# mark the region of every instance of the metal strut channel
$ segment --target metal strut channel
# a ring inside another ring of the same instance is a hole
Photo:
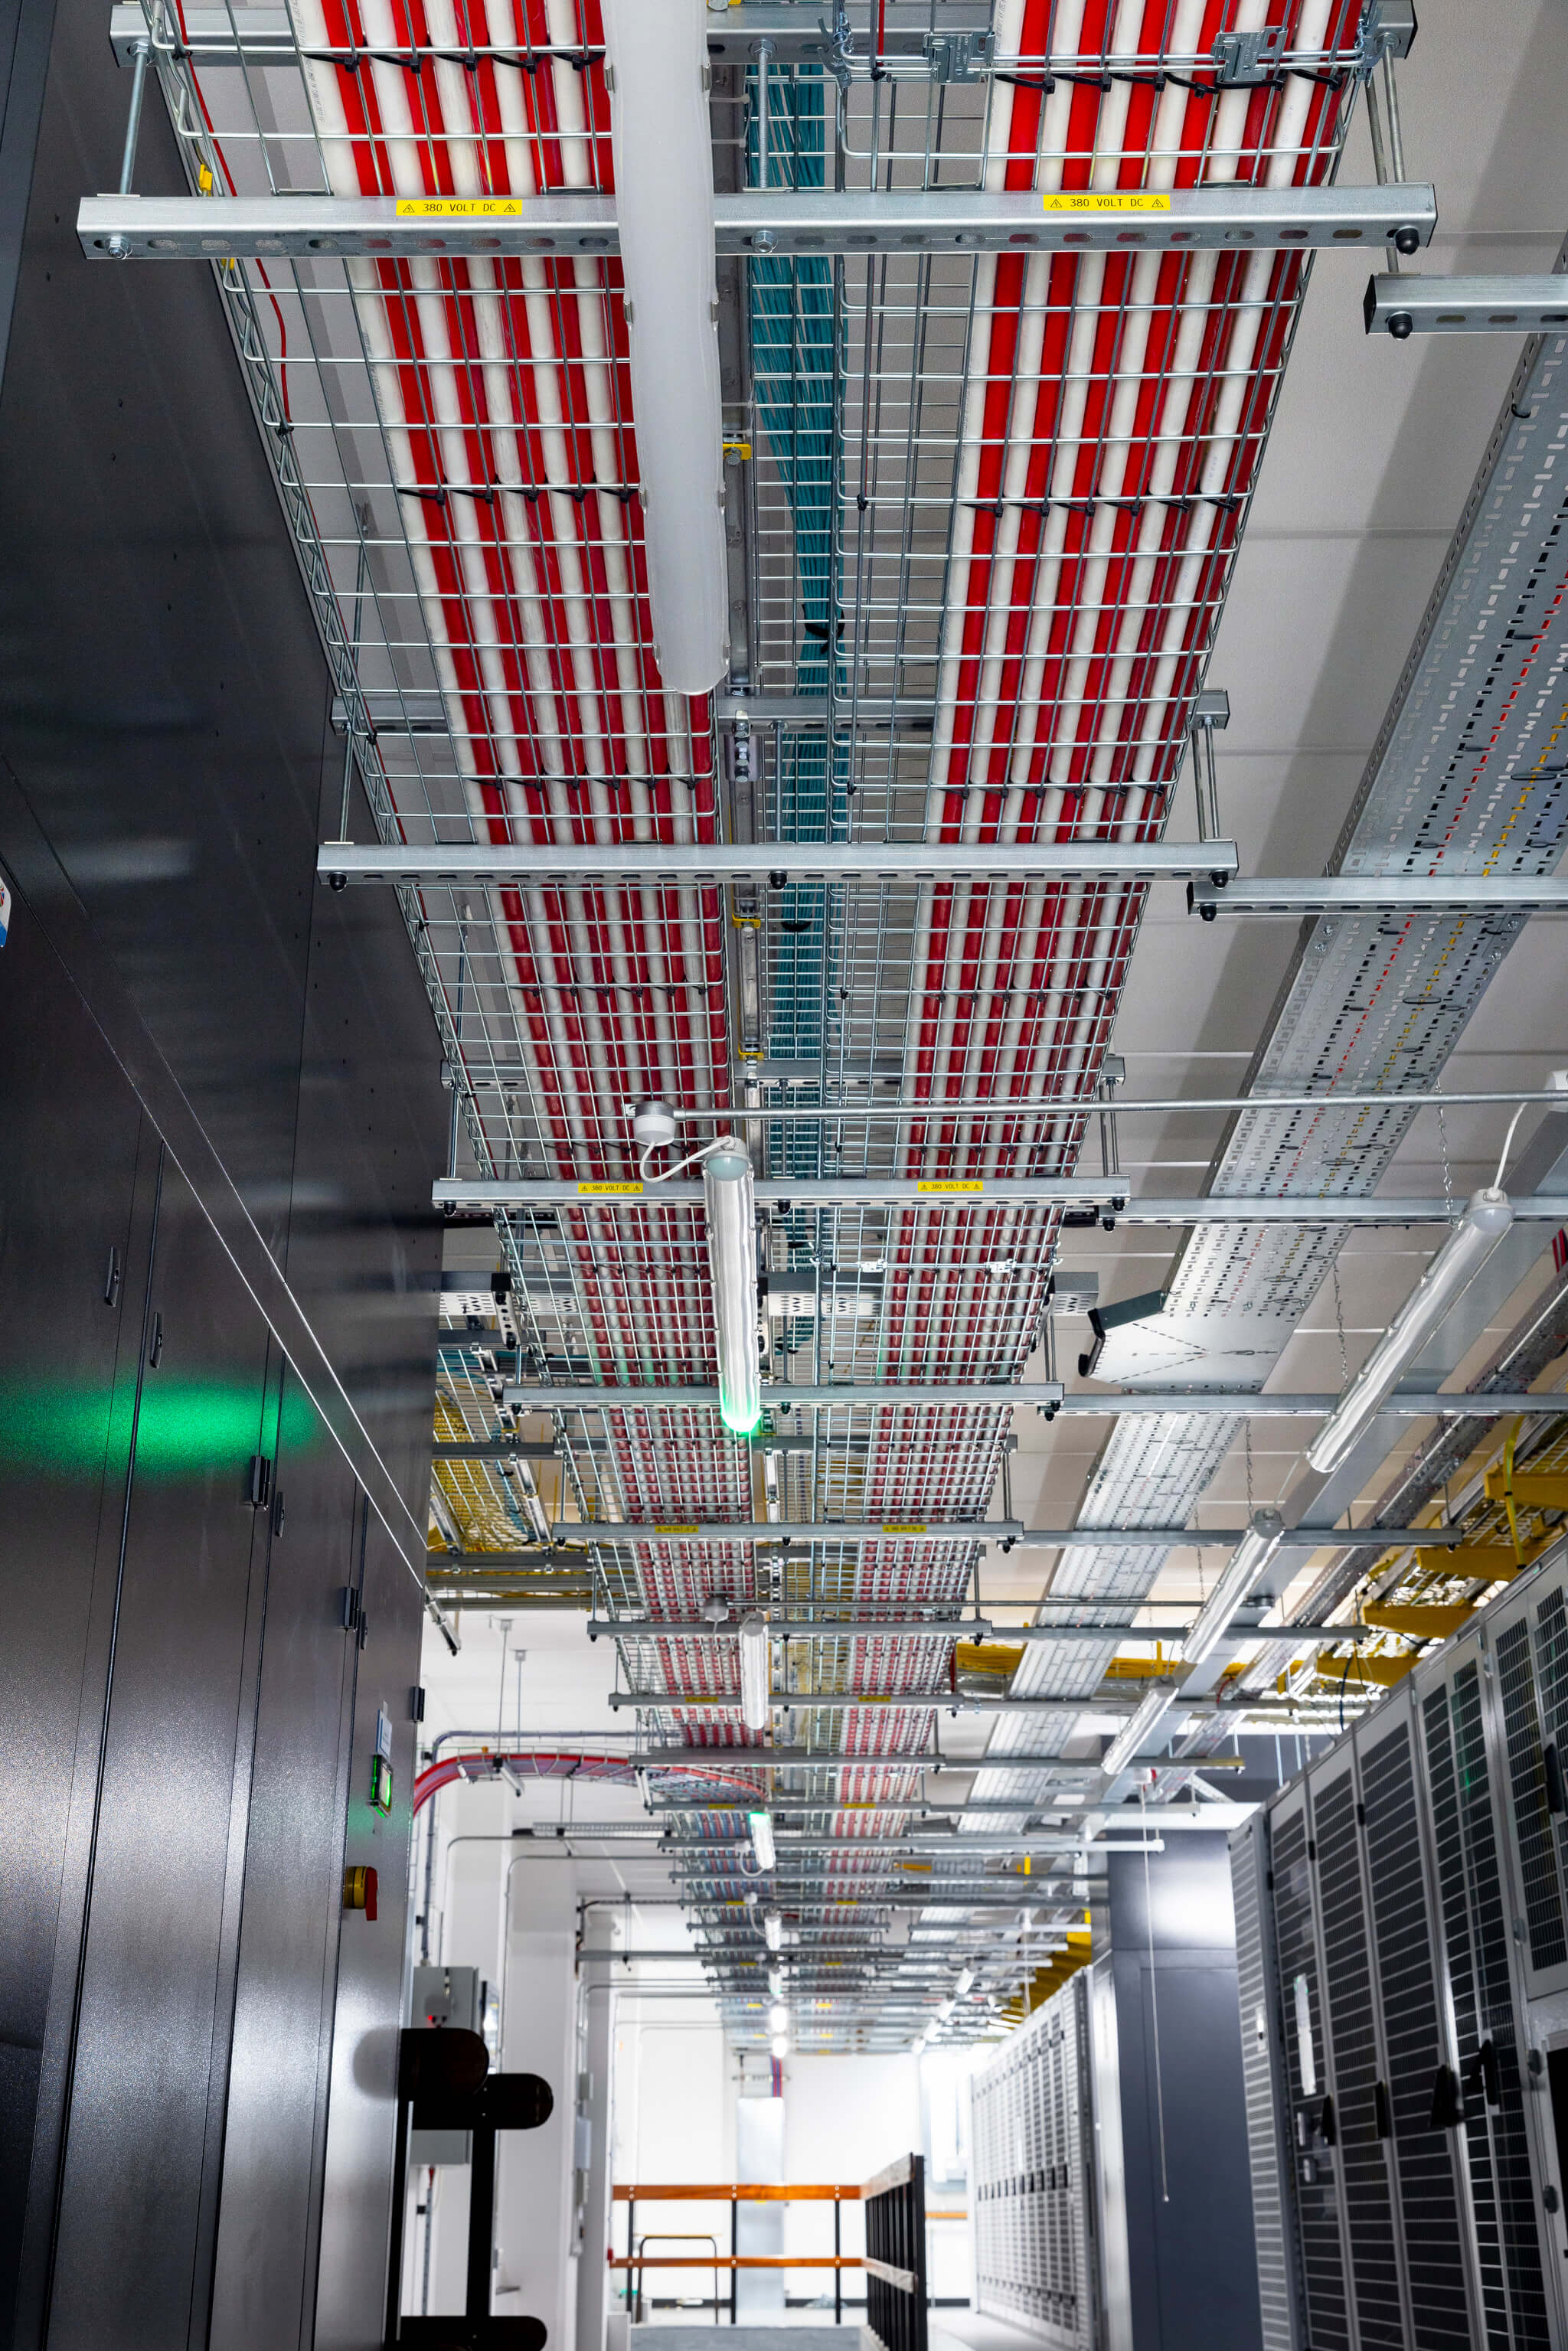
[[[1338,1393],[1169,1390],[1110,1390],[1065,1395],[1059,1383],[982,1384],[940,1387],[885,1385],[871,1382],[815,1387],[789,1385],[765,1388],[764,1400],[770,1409],[852,1407],[1031,1405],[1066,1417],[1184,1415],[1257,1418],[1326,1416],[1339,1405]],[[719,1392],[716,1385],[619,1388],[516,1384],[506,1388],[507,1409],[544,1413],[718,1408]],[[1568,1416],[1568,1395],[1521,1392],[1396,1392],[1380,1408],[1385,1415],[1412,1418],[1449,1416],[1469,1418]],[[496,1457],[555,1458],[555,1448],[498,1440],[491,1449]],[[753,1440],[753,1450],[770,1450],[768,1438]],[[483,1448],[457,1447],[454,1452],[479,1455]]]
[[[1367,872],[1312,877],[1282,877],[1233,881],[1221,885],[1207,877],[1196,877],[1188,884],[1188,908],[1208,922],[1221,915],[1280,916],[1293,919],[1326,914],[1431,914],[1515,917],[1568,913],[1568,878],[1555,876],[1448,874],[1382,874]]]
[[[319,849],[318,875],[329,883],[392,883],[409,886],[545,886],[563,882],[645,880],[718,887],[735,880],[779,876],[780,882],[936,881],[981,876],[1047,883],[1207,879],[1239,872],[1239,853],[1234,841],[1010,843],[851,841],[840,842],[591,843],[482,846],[462,843],[397,847],[330,842]]]
[[[976,1203],[1033,1207],[1101,1204],[1130,1224],[1164,1227],[1242,1223],[1354,1227],[1446,1225],[1462,1214],[1464,1202],[1437,1196],[1206,1196],[1197,1197],[1127,1196],[1117,1192],[1114,1178],[1005,1179],[859,1178],[758,1179],[753,1187],[759,1205],[879,1205],[948,1210]],[[701,1207],[705,1194],[698,1184],[502,1179],[497,1181],[443,1178],[432,1186],[434,1207],[485,1208]],[[1523,1195],[1513,1203],[1515,1221],[1568,1223],[1568,1195]]]
[[[955,1523],[804,1521],[640,1523],[570,1520],[554,1525],[552,1540],[579,1539],[591,1547],[638,1546],[654,1542],[791,1542],[858,1545],[891,1541],[990,1541],[1009,1547],[1060,1548],[1081,1543],[1091,1534],[1097,1547],[1139,1550],[1153,1545],[1227,1548],[1239,1544],[1248,1530],[1240,1528],[1124,1527],[1025,1529],[1017,1521]],[[1358,1548],[1416,1542],[1438,1547],[1461,1541],[1458,1529],[1371,1526],[1354,1530],[1301,1527],[1287,1531],[1278,1548],[1307,1551],[1343,1546],[1352,1540]],[[470,1554],[476,1564],[485,1555]]]
[[[1404,340],[1414,335],[1465,333],[1531,333],[1568,328],[1568,277],[1559,274],[1434,277],[1376,275],[1369,280],[1363,303],[1365,331]]]
[[[1172,191],[1063,196],[1010,190],[758,190],[716,196],[716,253],[724,255],[1192,249],[1285,250],[1394,245],[1410,254],[1429,243],[1437,220],[1435,192],[1427,183],[1271,188],[1236,183]],[[613,195],[556,193],[488,198],[361,198],[330,196],[140,198],[115,193],[86,197],[78,207],[78,235],[88,258],[193,259],[336,255],[395,259],[435,255],[488,256],[606,256],[620,250]]]

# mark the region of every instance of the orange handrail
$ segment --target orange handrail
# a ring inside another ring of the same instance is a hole
[[[860,2200],[862,2191],[860,2184],[780,2184],[726,2183],[633,2184],[614,2183],[612,2197],[617,2201],[669,2200],[742,2200],[761,2202],[803,2200]]]
[[[612,2269],[688,2267],[735,2269],[837,2269],[862,2265],[862,2256],[758,2255],[741,2256],[716,2256],[668,2257],[619,2256],[608,2255],[608,2264]]]

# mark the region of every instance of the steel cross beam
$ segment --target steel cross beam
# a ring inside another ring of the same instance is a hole
[[[1568,878],[1555,876],[1367,873],[1323,876],[1250,878],[1220,884],[1206,876],[1195,876],[1188,885],[1188,907],[1207,922],[1224,916],[1272,916],[1297,920],[1323,914],[1458,915],[1512,917],[1568,913]]]
[[[717,256],[998,251],[1375,249],[1390,240],[1408,254],[1429,243],[1437,220],[1435,192],[1428,183],[1272,188],[1236,183],[1182,190],[1062,194],[1016,190],[767,190],[715,196]],[[78,235],[86,257],[152,260],[345,256],[379,258],[608,256],[620,251],[616,198],[590,191],[524,196],[353,198],[306,193],[270,197],[87,197],[78,207]]]
[[[1429,277],[1376,275],[1369,280],[1363,301],[1365,331],[1404,340],[1414,335],[1469,333],[1531,334],[1568,329],[1568,278],[1560,274]]]
[[[988,1541],[1012,1546],[1054,1549],[1070,1546],[1140,1550],[1154,1547],[1235,1547],[1249,1531],[1242,1528],[1141,1527],[1132,1526],[1027,1529],[1019,1521],[970,1522],[915,1521],[891,1522],[775,1521],[616,1522],[567,1520],[552,1526],[554,1540],[570,1536],[591,1547],[632,1547],[664,1541],[848,1543],[857,1545],[892,1540]],[[1463,1540],[1460,1529],[1369,1525],[1359,1529],[1295,1527],[1286,1531],[1279,1549],[1312,1550],[1333,1545],[1456,1544]],[[490,1555],[493,1559],[527,1561],[528,1553]]]
[[[1236,843],[1217,840],[1205,842],[1082,842],[1017,844],[860,841],[831,843],[627,843],[385,846],[329,842],[318,849],[318,878],[340,887],[351,883],[390,883],[408,887],[537,887],[583,883],[630,882],[718,888],[737,881],[778,877],[780,883],[865,881],[942,882],[965,876],[1057,883],[1166,880],[1186,882],[1239,871]]]
[[[1434,1196],[1314,1195],[1165,1196],[1124,1195],[1115,1176],[1082,1179],[907,1179],[871,1176],[850,1178],[757,1179],[756,1200],[767,1206],[915,1207],[942,1210],[979,1206],[1099,1207],[1132,1225],[1155,1227],[1232,1224],[1349,1225],[1357,1227],[1447,1225],[1462,1214],[1463,1201]],[[565,1207],[701,1206],[705,1196],[700,1183],[510,1179],[497,1181],[444,1178],[432,1185],[432,1200],[437,1207],[552,1209]],[[1558,1224],[1568,1222],[1568,1195],[1524,1194],[1513,1201],[1514,1220]],[[734,1114],[767,1119],[765,1111]]]
[[[1327,1416],[1339,1403],[1338,1394],[1166,1389],[1091,1391],[1066,1396],[1060,1383],[978,1384],[970,1387],[866,1384],[813,1386],[782,1385],[763,1391],[769,1410],[816,1409],[844,1405],[951,1408],[995,1405],[1033,1406],[1066,1416],[1174,1414],[1260,1418]],[[719,1390],[707,1385],[637,1388],[561,1387],[515,1382],[506,1389],[507,1409],[547,1413],[637,1410],[652,1411],[719,1407]],[[1394,1394],[1380,1409],[1399,1417],[1546,1416],[1568,1412],[1568,1396],[1499,1391]],[[792,1437],[782,1441],[764,1436],[749,1440],[753,1450],[796,1449],[810,1441]],[[512,1449],[502,1439],[498,1451]]]
[[[710,1761],[715,1779],[727,1780],[736,1768],[811,1770],[836,1776],[858,1771],[922,1773],[1036,1771],[1098,1777],[1098,1766],[1093,1759],[1045,1753],[953,1756],[925,1749],[905,1755],[790,1747],[758,1747],[680,1744],[643,1748],[628,1753],[627,1761],[638,1766],[665,1766],[678,1763],[699,1770]],[[1173,1759],[1166,1752],[1150,1752],[1136,1757],[1126,1766],[1172,1768]],[[1091,1699],[1066,1702],[1075,1713],[1098,1713],[1103,1709]],[[1041,1801],[1038,1798],[1020,1798],[1014,1809],[1024,1809]],[[822,1800],[830,1809],[841,1809],[830,1799]],[[1193,1768],[1204,1768],[1200,1759]]]
[[[768,1622],[769,1638],[792,1641],[874,1637],[936,1638],[968,1644],[994,1641],[1009,1646],[1053,1641],[1083,1642],[1132,1639],[1180,1641],[1196,1620],[1145,1625],[1128,1621],[1097,1625],[1051,1624],[1003,1625],[975,1619],[941,1623],[918,1620],[884,1621],[858,1617],[841,1622]],[[738,1635],[738,1623],[676,1622],[644,1617],[633,1619],[591,1618],[586,1628],[590,1638],[733,1638]],[[1382,1628],[1357,1624],[1344,1625],[1299,1624],[1263,1627],[1239,1620],[1227,1630],[1229,1640],[1289,1638],[1355,1641],[1372,1636]]]
[[[293,64],[298,57],[292,24],[285,7],[244,4],[239,5],[185,5],[180,18],[183,47],[201,65]],[[749,55],[749,43],[763,36],[772,40],[780,60],[821,56],[822,33],[817,16],[784,0],[731,0],[727,10],[712,17],[706,30],[709,51],[716,57]],[[923,7],[914,22],[884,21],[880,40],[882,59],[931,68],[925,45],[929,20]],[[135,42],[147,40],[147,16],[137,0],[122,0],[110,10],[110,40],[119,65],[131,66]],[[991,20],[989,0],[944,0],[943,31],[988,32]],[[468,67],[495,54],[514,66],[519,54],[516,43],[494,47],[482,43],[476,47],[429,46],[422,52]],[[349,65],[366,55],[341,45],[307,43],[304,56]],[[550,60],[552,43],[532,43],[531,52],[542,64]],[[574,41],[561,46],[574,61],[582,52]],[[854,14],[863,21],[866,7],[862,0]],[[855,60],[865,70],[864,55]]]

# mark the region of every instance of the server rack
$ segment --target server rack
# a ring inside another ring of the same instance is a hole
[[[1538,1568],[1427,1662],[1232,1838],[1249,2122],[1266,2351],[1528,2351],[1568,2345],[1563,2155],[1568,2132],[1568,1822],[1557,1749],[1568,1734],[1568,1562]]]
[[[972,2083],[971,2187],[977,2308],[1023,2328],[1055,2351],[1096,2351],[1102,2341],[1095,2253],[1092,2092],[1087,1984],[1082,1972],[1040,2007]]]

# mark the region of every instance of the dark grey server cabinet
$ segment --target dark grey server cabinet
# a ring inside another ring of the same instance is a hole
[[[434,1029],[395,904],[316,888],[316,842],[337,827],[344,760],[312,616],[209,274],[88,270],[71,228],[81,193],[115,183],[127,98],[101,8],[22,1],[0,33],[0,327],[16,294],[0,401],[0,870],[16,897],[0,965],[0,2351],[371,2349],[384,2311],[440,1249],[429,1184],[444,1161],[446,1113]],[[160,108],[143,119],[138,183],[149,193],[183,186]],[[384,1714],[395,1772],[391,1814],[370,1804],[371,1753]],[[378,1868],[380,1918],[342,1911],[342,1869]]]
[[[1564,2344],[1568,2251],[1561,2134],[1568,2119],[1568,1901],[1558,1737],[1568,1730],[1559,1698],[1568,1669],[1563,1568],[1540,1567],[1408,1678],[1232,1839],[1238,1919],[1247,1918],[1240,2007],[1266,2351],[1446,2351],[1473,2345],[1511,2351]]]

